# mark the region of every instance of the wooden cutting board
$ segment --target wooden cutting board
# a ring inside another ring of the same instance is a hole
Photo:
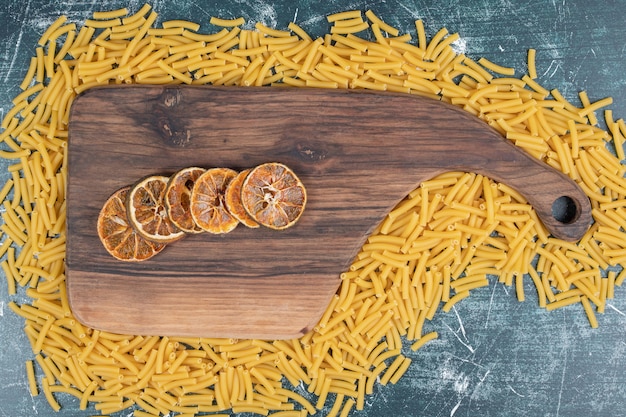
[[[311,89],[159,86],[127,86],[92,89],[77,98],[73,106],[69,127],[69,156],[67,270],[68,295],[74,314],[84,324],[107,331],[134,334],[276,339],[299,337],[314,327],[338,287],[340,273],[345,271],[368,236],[394,206],[422,182],[446,171],[459,170],[481,173],[519,190],[534,207],[547,228],[556,236],[569,240],[580,238],[590,225],[590,204],[583,192],[567,177],[521,152],[479,119],[459,109],[434,100],[409,95]],[[97,236],[96,222],[100,208],[112,192],[149,174],[169,174],[186,166],[245,168],[272,161],[285,163],[298,174],[308,191],[307,208],[297,225],[284,231],[238,227],[228,235],[195,234],[168,246],[162,253],[145,262],[129,263],[116,260],[106,253]],[[552,215],[556,201],[569,203]]]

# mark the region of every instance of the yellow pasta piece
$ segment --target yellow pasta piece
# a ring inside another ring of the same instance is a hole
[[[30,359],[25,362],[26,371],[29,387],[30,392],[32,396],[36,396],[38,395],[38,391],[37,382],[36,383],[34,368],[33,363]]]
[[[120,18],[125,16],[129,13],[127,8],[121,8],[119,9],[107,11],[97,11],[93,13],[93,18],[96,19],[102,20],[103,19],[109,19]]]
[[[370,22],[378,24],[380,28],[392,36],[398,36],[399,32],[398,29],[394,28],[387,24],[374,14],[374,12],[370,9],[365,12],[366,17],[370,20]]]
[[[33,79],[37,70],[37,57],[32,57],[30,61],[29,67],[25,76],[20,86],[21,90],[26,90]],[[14,103],[19,100],[19,96],[13,100]]]
[[[224,19],[215,17],[211,17],[210,22],[212,24],[216,26],[225,27],[229,27],[240,26],[244,24],[245,24],[245,19],[242,17],[237,18],[233,19]]]
[[[536,59],[536,50],[532,48],[529,48],[527,54],[527,58],[528,76],[533,80],[537,78]]]
[[[406,357],[402,362],[396,371],[391,377],[389,381],[390,383],[395,384],[399,381],[399,380],[407,371],[412,361],[410,358]]]
[[[515,74],[514,68],[504,67],[500,65],[494,63],[487,59],[483,57],[478,60],[479,64],[492,71],[499,74],[511,76]]]
[[[361,18],[361,11],[359,10],[349,10],[351,11],[347,11],[331,14],[327,16],[327,21],[330,23],[335,22],[341,20],[357,18]]]
[[[358,17],[354,17],[354,18],[338,20],[334,22],[333,27],[339,28],[343,27],[347,27],[357,25],[365,22],[363,20],[360,16]]]
[[[164,21],[162,24],[163,28],[167,29],[176,27],[180,27],[196,32],[200,29],[200,25],[198,23],[186,20],[171,20],[167,21]]]
[[[584,108],[588,107],[591,104],[586,92],[584,91],[580,91],[579,93],[579,97]],[[593,112],[587,115],[590,124],[593,125],[597,125],[598,121],[597,118]]]
[[[189,76],[178,71],[171,67],[167,65],[161,60],[160,59],[157,63],[158,67],[164,71],[164,72],[181,81],[187,84],[191,84],[193,79]]]
[[[390,380],[392,376],[398,369],[402,364],[405,358],[404,356],[400,355],[398,355],[385,371],[381,378],[381,382],[380,380],[381,385],[386,385]]]
[[[613,103],[613,101],[612,97],[607,97],[605,98],[597,101],[587,106],[581,110],[577,111],[580,116],[585,116],[598,110],[603,107],[605,107]]]
[[[343,35],[348,34],[352,34],[364,31],[370,26],[367,22],[362,22],[353,25],[347,26],[343,26],[335,25],[331,27],[331,33],[336,34],[341,34]]]
[[[101,29],[114,27],[115,26],[119,26],[122,24],[122,20],[118,18],[112,18],[114,19],[102,20],[88,19],[85,21],[85,25],[90,27],[97,28],[101,28]]]
[[[571,297],[565,298],[558,301],[555,301],[550,303],[546,305],[546,309],[549,311],[560,308],[577,303],[581,301],[581,297],[579,296],[573,296]]]
[[[50,386],[47,379],[46,377],[42,378],[42,386],[45,397],[52,409],[58,412],[59,411],[61,407],[60,406],[54,397],[50,389]]]
[[[61,15],[49,26],[39,39],[38,44],[42,46],[46,44],[52,33],[53,33],[67,21],[67,16],[63,15]]]

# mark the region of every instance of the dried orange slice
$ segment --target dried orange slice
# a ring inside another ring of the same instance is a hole
[[[196,181],[206,170],[202,168],[194,167],[188,167],[180,170],[171,176],[167,185],[165,197],[165,206],[170,219],[175,226],[188,233],[199,233],[203,231],[194,221],[191,215],[190,207],[191,199],[191,192]]]
[[[241,196],[242,204],[251,217],[260,224],[273,229],[285,229],[295,224],[303,212],[307,201],[307,196],[305,188],[294,172],[284,164],[278,163],[265,163],[252,169],[243,182]]]
[[[132,187],[129,193],[127,201],[127,213],[130,224],[135,228],[138,233],[146,239],[156,242],[165,243],[171,242],[182,238],[185,234],[185,232],[176,227],[169,218],[165,205],[165,192],[169,178],[165,176],[153,175],[144,178]]]
[[[108,253],[117,259],[123,261],[142,261],[150,258],[164,249],[166,245],[162,243],[158,243],[149,241],[140,236],[130,224],[127,217],[126,201],[131,187],[124,187],[109,197],[100,211],[97,223],[97,230],[100,239]]]
[[[258,223],[254,221],[244,208],[241,202],[241,191],[243,183],[246,177],[251,170],[247,169],[240,172],[229,184],[226,189],[225,200],[226,207],[230,214],[247,227],[254,228],[260,227]]]
[[[201,228],[211,233],[218,234],[227,233],[233,230],[238,224],[238,220],[227,211],[225,204],[225,192],[230,181],[236,177],[237,172],[228,168],[213,168],[208,170],[195,181],[191,196],[191,214],[196,224]]]

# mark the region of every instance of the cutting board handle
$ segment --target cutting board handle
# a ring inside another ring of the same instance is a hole
[[[563,173],[538,160],[527,154],[507,141],[501,140],[490,140],[488,146],[483,147],[484,153],[484,160],[482,164],[470,166],[460,166],[453,164],[457,168],[472,172],[480,173],[500,182],[520,192],[537,212],[538,216],[552,235],[563,240],[572,241],[580,239],[590,226],[592,219],[590,201],[583,191],[573,180]],[[477,146],[475,142],[471,144],[463,143],[457,147],[456,152],[473,152],[473,148]],[[494,134],[499,135],[495,130]]]

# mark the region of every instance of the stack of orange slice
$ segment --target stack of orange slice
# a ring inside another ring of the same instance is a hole
[[[207,232],[215,234],[223,234],[232,231],[240,223],[250,228],[266,227],[277,230],[285,229],[294,225],[303,213],[307,199],[306,189],[293,171],[283,163],[271,162],[238,172],[229,168],[215,168],[207,169],[196,167],[183,168],[170,176],[153,175],[143,178],[135,184],[116,191],[105,203],[99,215],[97,229],[100,240],[109,254],[122,261],[143,261],[159,253],[167,244],[180,239],[186,235]]]

